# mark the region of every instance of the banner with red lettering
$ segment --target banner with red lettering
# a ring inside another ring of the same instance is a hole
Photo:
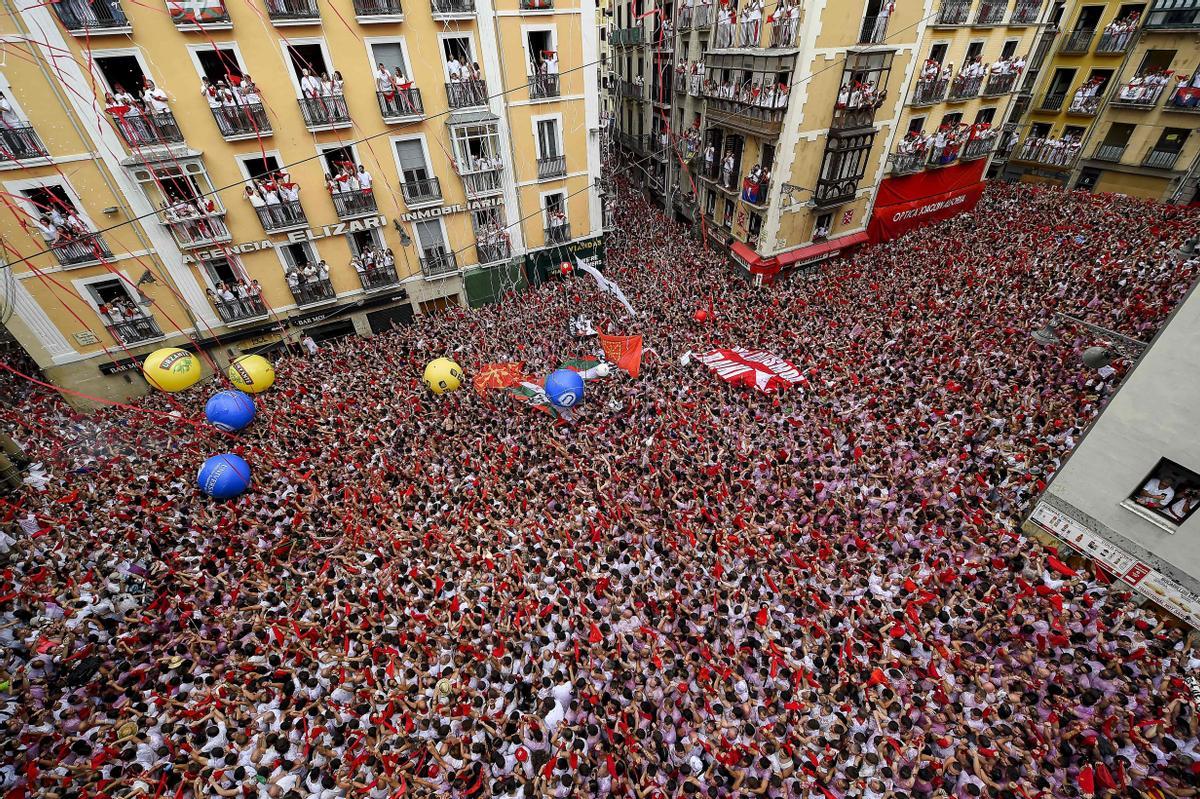
[[[981,196],[985,185],[982,179],[982,171],[986,163],[985,159],[938,169],[931,169],[908,176],[888,178],[881,182],[869,228],[870,240],[876,243],[896,238],[915,228],[947,219],[974,208]]]
[[[718,349],[706,354],[696,356],[698,360],[711,370],[715,375],[730,384],[754,388],[765,393],[787,388],[801,381],[803,375],[796,366],[772,353],[736,347],[731,349]]]

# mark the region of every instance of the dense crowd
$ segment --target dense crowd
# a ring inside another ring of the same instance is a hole
[[[5,422],[48,476],[46,490],[9,498],[2,510],[0,790],[13,797],[607,797],[741,797],[875,799],[1196,796],[1199,728],[1180,678],[1200,663],[1182,634],[1105,577],[1021,536],[1015,524],[1116,387],[1126,364],[1096,374],[1078,362],[1086,337],[1043,348],[1029,334],[1061,310],[1147,341],[1194,279],[1197,264],[1169,254],[1197,221],[1196,211],[1039,187],[992,185],[977,210],[766,289],[753,289],[678,225],[623,189],[616,209],[623,243],[609,250],[607,270],[639,313],[635,320],[585,276],[563,278],[477,311],[453,309],[370,339],[349,339],[277,358],[278,379],[250,430],[233,440],[202,423],[206,386],[84,416],[41,388],[10,378],[3,384]],[[582,313],[605,332],[643,334],[649,349],[638,380],[620,372],[591,381],[572,425],[497,393],[432,396],[419,382],[424,363],[450,355],[470,373],[491,362],[520,360],[534,376],[597,347],[570,324]],[[727,386],[685,355],[721,345],[768,349],[804,370],[802,384],[772,396]],[[234,448],[254,465],[253,490],[232,502],[204,500],[194,484],[203,457]],[[693,318],[711,299],[713,319]]]

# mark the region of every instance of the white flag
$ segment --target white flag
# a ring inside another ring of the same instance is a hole
[[[636,318],[636,313],[617,284],[608,280],[595,268],[584,264],[579,258],[576,258],[576,264],[578,269],[591,275],[596,281],[601,292],[611,294],[619,300],[632,316]]]

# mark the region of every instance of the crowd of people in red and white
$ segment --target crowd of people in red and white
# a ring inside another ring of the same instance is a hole
[[[0,599],[0,789],[6,797],[511,797],[771,797],[775,799],[1002,799],[1194,797],[1200,776],[1198,723],[1182,678],[1200,667],[1200,653],[1177,627],[1133,601],[1125,585],[1018,532],[1018,521],[1119,383],[1127,363],[1097,374],[1079,364],[1086,335],[1046,348],[1029,336],[1059,310],[1148,341],[1192,283],[1199,265],[1170,253],[1198,224],[1196,210],[1032,186],[991,185],[977,210],[761,290],[734,277],[720,256],[624,187],[616,204],[623,245],[608,249],[606,275],[621,286],[639,316],[632,318],[585,275],[565,277],[478,310],[452,309],[369,339],[352,338],[276,358],[277,385],[259,398],[259,419],[239,438],[206,427],[201,409],[214,384],[84,415],[47,390],[5,374],[2,421],[41,468],[42,486],[4,499]],[[565,357],[596,354],[595,338],[577,336],[580,313],[607,333],[642,334],[648,349],[637,380],[620,371],[592,381],[571,425],[496,393],[431,395],[419,381],[425,363],[448,355],[471,374],[490,362],[523,361],[528,375],[545,375]],[[803,370],[802,383],[772,396],[731,387],[686,356],[719,346],[767,349]],[[252,490],[230,502],[203,499],[194,478],[205,456],[240,451],[254,467]]]

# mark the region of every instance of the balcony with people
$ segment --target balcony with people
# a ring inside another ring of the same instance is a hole
[[[160,203],[159,218],[170,230],[178,246],[182,249],[191,249],[210,246],[230,241],[231,234],[224,220],[225,210],[213,196],[197,196],[189,199],[175,195],[171,200]]]
[[[502,182],[502,171],[503,163],[498,155],[481,155],[475,157],[460,159],[457,166],[467,199],[472,200],[501,193],[503,189]]]
[[[261,96],[256,85],[247,74],[213,82],[206,77],[201,78],[201,92],[208,104],[222,137],[227,141],[233,141],[272,135],[272,125],[262,103]]]
[[[887,37],[887,30],[891,15],[894,10],[894,2],[890,0],[881,0],[881,2],[868,2],[866,15],[863,20],[858,41],[859,44],[885,44]]]
[[[1071,101],[1067,108],[1067,113],[1071,115],[1086,116],[1096,116],[1103,101],[1108,79],[1107,75],[1095,75],[1079,87],[1072,96]]]
[[[968,24],[970,16],[971,0],[942,0],[936,15],[930,25],[935,26],[955,26]]]
[[[755,164],[743,178],[741,190],[741,199],[749,205],[760,208],[767,207],[771,178],[770,169],[759,164]]]
[[[410,207],[429,203],[440,202],[443,197],[438,177],[432,176],[424,176],[423,172],[419,176],[407,177],[401,183],[401,189],[406,204]]]
[[[707,99],[707,118],[715,124],[731,127],[759,136],[772,137],[779,135],[790,96],[790,86],[779,79],[784,75],[791,74],[795,56],[759,55],[725,55],[709,56],[709,62],[703,65],[702,93]]]
[[[262,291],[257,280],[250,281],[239,280],[228,282],[224,281],[218,282],[215,288],[205,289],[210,303],[225,324],[235,324],[262,318],[268,315],[267,307],[262,297]]]
[[[488,92],[485,80],[472,74],[464,74],[457,78],[452,75],[450,80],[445,84],[449,107],[453,110],[457,110],[474,107],[488,106]]]
[[[486,223],[475,231],[477,261],[481,265],[487,265],[507,261],[512,257],[510,236],[507,231],[497,220]]]
[[[208,0],[204,3],[186,2],[182,0],[167,0],[166,4],[168,13],[177,30],[185,32],[227,30],[233,27],[225,3],[217,0]]]
[[[909,130],[899,141],[894,152],[888,155],[889,171],[891,175],[900,176],[916,173],[924,169],[928,155],[928,149],[930,142],[930,137],[921,129]]]
[[[376,65],[374,75],[378,105],[384,121],[388,123],[395,123],[418,120],[424,118],[424,110],[421,92],[410,78],[405,75],[401,65],[390,69],[381,62]]]
[[[265,0],[268,16],[272,23],[278,26],[309,24],[315,24],[320,22],[320,14],[317,0]]]
[[[422,273],[426,278],[440,277],[458,271],[456,253],[440,245],[423,248],[419,260]]]
[[[764,17],[762,0],[748,0],[740,10],[735,10],[731,3],[723,3],[717,8],[716,25],[712,46],[716,49],[745,48],[755,48],[760,46]]]
[[[1010,93],[1014,90],[1016,83],[1025,70],[1026,60],[1021,56],[1003,58],[992,64],[982,91],[982,97],[995,97]]]
[[[475,0],[431,0],[431,14],[433,19],[440,21],[444,20],[467,19],[474,18],[476,14],[476,5]]]
[[[344,93],[344,82],[340,72],[335,70],[332,75],[322,72],[319,76],[310,68],[302,68],[300,76],[300,95],[298,99],[306,127],[313,132],[348,127],[353,124],[349,112]]]
[[[1195,113],[1200,113],[1200,68],[1190,79],[1182,81],[1171,94],[1164,106],[1166,110],[1178,112]]]
[[[128,299],[123,300],[120,299],[98,305],[98,313],[106,329],[115,340],[125,345],[134,345],[162,338],[164,334],[154,318],[141,306]]]
[[[120,136],[129,149],[136,155],[142,148],[167,146],[183,143],[184,137],[170,108],[170,96],[146,78],[139,97],[125,90],[121,84],[115,84],[112,92],[105,92],[105,109]]]
[[[1024,161],[1064,169],[1070,168],[1075,162],[1079,154],[1082,142],[1079,136],[1065,134],[1061,137],[1054,137],[1046,133],[1032,132],[1011,157],[1016,160]]]
[[[843,85],[839,92],[831,124],[831,129],[848,130],[873,126],[876,111],[882,104],[886,96],[886,91],[877,87],[874,80]]]
[[[285,271],[285,279],[297,307],[316,305],[336,300],[336,293],[330,280],[330,269],[323,259],[316,264],[308,261],[302,264],[291,264]]]
[[[1018,0],[1012,11],[1009,21],[1009,26],[1024,26],[1036,24],[1042,8],[1043,0]]]
[[[0,166],[16,162],[50,158],[38,135],[29,121],[19,116],[5,94],[0,91]]]
[[[96,263],[111,259],[113,255],[102,235],[91,230],[87,224],[71,209],[60,210],[51,208],[46,211],[34,222],[46,241],[48,247],[61,267],[73,267]]]
[[[373,177],[364,165],[347,162],[339,165],[335,173],[329,173],[325,175],[326,186],[334,205],[339,220],[347,220],[359,217],[378,214],[376,199],[373,190]]]
[[[292,181],[286,172],[280,171],[273,174],[258,177],[244,188],[244,197],[254,209],[265,232],[272,233],[307,226],[308,221],[300,201],[300,185]]]
[[[519,8],[523,11],[550,11],[554,10],[554,0],[519,0]]]
[[[1002,24],[1008,5],[1008,0],[983,0],[978,9],[974,20],[972,24],[976,26],[992,26]]]
[[[1167,92],[1171,79],[1171,71],[1164,69],[1153,69],[1137,74],[1125,84],[1120,87],[1112,101],[1112,105],[1133,109],[1147,110],[1157,106],[1163,95]]]
[[[640,100],[644,99],[645,89],[645,84],[642,78],[639,76],[631,80],[623,78],[619,80],[618,87],[618,94],[623,97],[631,99]]]
[[[396,260],[392,248],[369,245],[351,257],[350,264],[355,272],[364,291],[369,292],[388,288],[397,284],[399,280],[396,268]]]
[[[1089,51],[1096,32],[1095,28],[1087,27],[1079,27],[1068,33],[1059,49],[1059,54],[1085,54]]]
[[[65,29],[74,36],[88,36],[129,33],[132,28],[120,2],[116,0],[57,0],[47,4],[54,12]]]
[[[560,94],[560,76],[556,73],[542,72],[538,71],[528,76],[528,88],[530,100],[546,100],[558,98]]]
[[[1141,18],[1140,12],[1132,11],[1121,19],[1115,20],[1105,27],[1096,46],[1096,54],[1101,55],[1120,55],[1126,53],[1136,37]]]
[[[994,150],[999,132],[988,123],[979,123],[973,126],[961,151],[960,160],[965,161],[970,161],[988,157]]]
[[[554,210],[548,213],[548,225],[544,230],[545,244],[550,245],[559,245],[568,244],[572,239],[571,228],[566,216],[561,210]]]
[[[961,72],[953,78],[950,84],[947,98],[949,102],[963,101],[975,98],[979,95],[985,79],[986,69],[982,64],[973,63],[969,65]]]
[[[950,65],[944,65],[936,59],[929,58],[923,64],[911,96],[910,104],[914,106],[933,105],[941,102],[945,99],[951,80],[952,74]]]
[[[404,14],[401,0],[353,0],[353,4],[357,21],[361,24],[366,24],[403,21]]]
[[[769,43],[770,48],[791,48],[797,46],[797,40],[802,13],[800,1],[781,0],[775,8],[767,17],[767,24],[770,32]]]

